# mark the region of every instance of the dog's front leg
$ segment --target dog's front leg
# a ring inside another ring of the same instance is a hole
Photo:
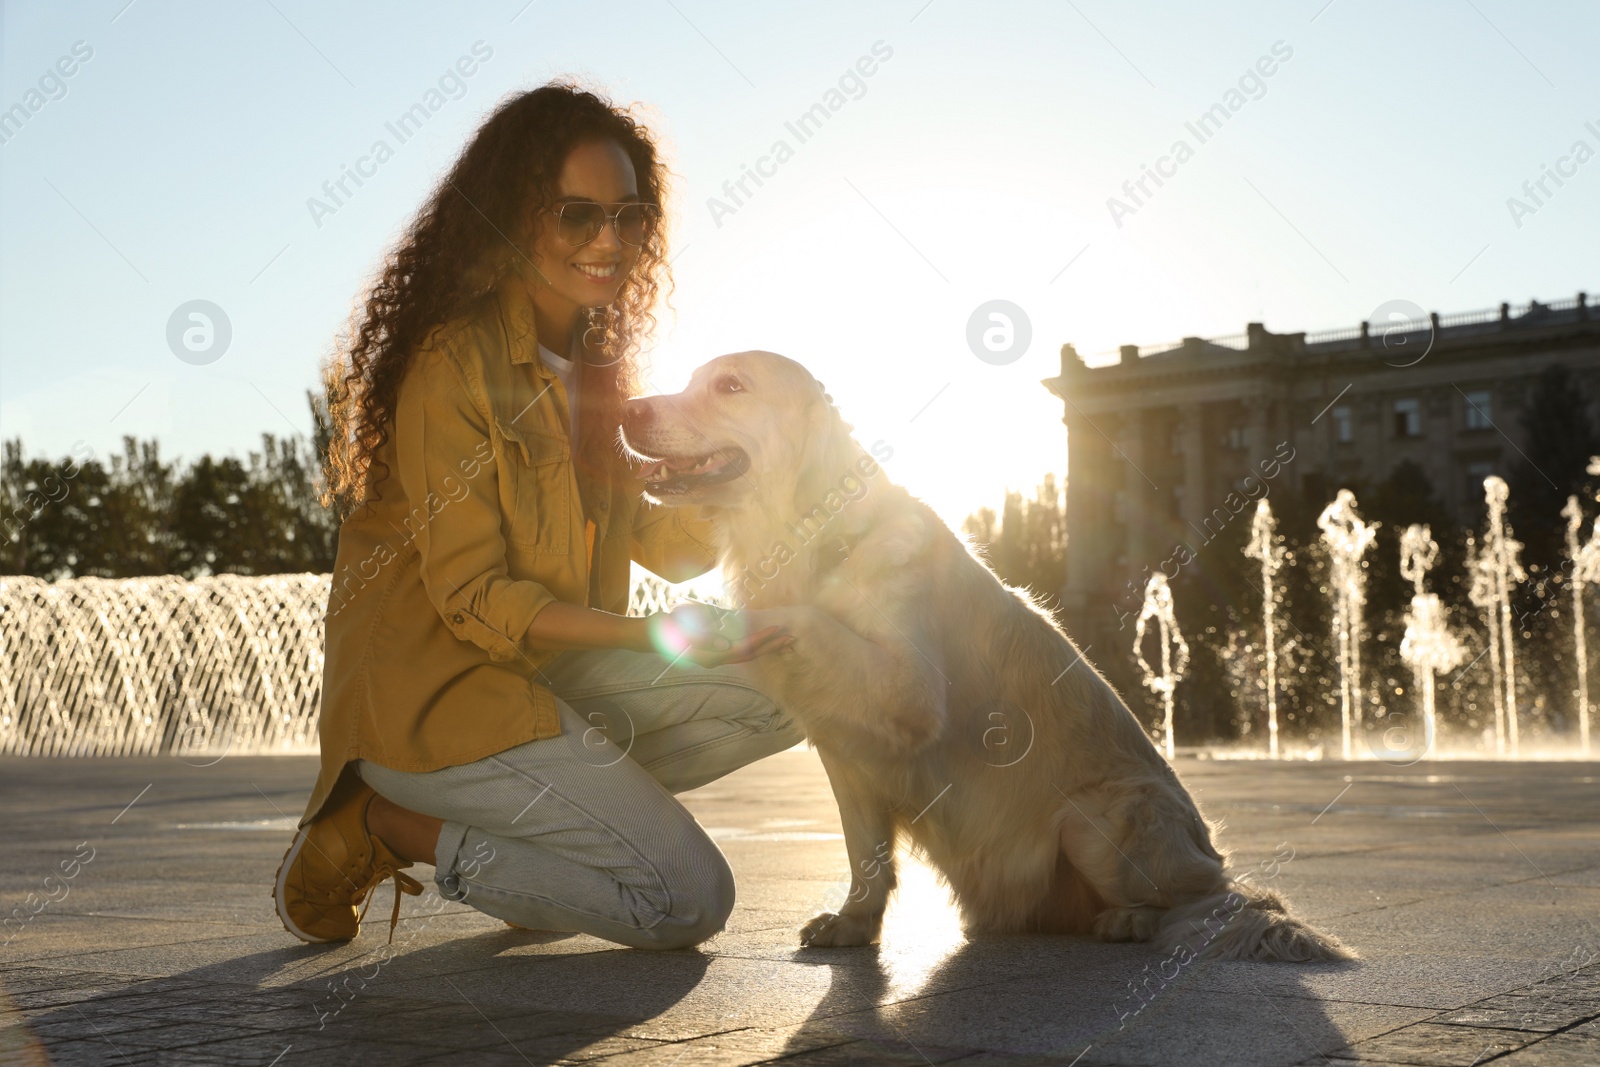
[[[847,898],[837,912],[824,912],[811,919],[800,932],[803,946],[838,947],[866,945],[878,940],[888,900],[896,885],[893,820],[888,807],[864,778],[860,769],[831,758],[820,744],[817,750],[828,773],[839,809],[852,878]]]

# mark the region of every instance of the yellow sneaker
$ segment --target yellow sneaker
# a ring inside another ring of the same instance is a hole
[[[327,805],[313,822],[298,830],[277,872],[273,893],[278,916],[289,933],[310,944],[352,940],[359,934],[361,920],[372,891],[392,876],[395,881],[395,900],[390,926],[391,942],[400,911],[401,894],[421,895],[421,883],[400,871],[412,864],[399,858],[381,841],[366,831],[366,808],[377,794],[353,774],[337,786]]]

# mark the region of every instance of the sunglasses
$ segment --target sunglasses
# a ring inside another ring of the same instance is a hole
[[[559,235],[571,247],[580,247],[590,242],[600,235],[608,219],[612,222],[617,236],[622,243],[632,246],[641,246],[651,233],[661,214],[659,207],[653,204],[634,202],[607,204],[585,201],[563,203],[556,211]]]

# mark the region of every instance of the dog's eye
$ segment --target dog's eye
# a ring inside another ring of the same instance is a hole
[[[718,392],[731,394],[745,391],[745,387],[741,381],[735,377],[728,376],[721,379],[717,382],[716,388]]]

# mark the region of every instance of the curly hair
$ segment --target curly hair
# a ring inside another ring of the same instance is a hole
[[[557,81],[505,100],[482,126],[395,245],[324,372],[331,433],[323,490],[324,502],[344,517],[376,497],[389,469],[377,454],[390,438],[400,384],[411,359],[435,329],[474,310],[508,276],[529,262],[537,218],[553,200],[564,161],[574,146],[609,139],[623,148],[634,166],[643,202],[664,204],[668,175],[652,133],[630,111],[572,83]],[[604,358],[585,364],[581,390],[583,439],[575,451],[590,468],[601,467],[620,423],[621,401],[638,391],[637,351],[656,327],[654,309],[671,287],[665,223],[653,228],[614,304],[604,312],[604,340],[589,350]]]

